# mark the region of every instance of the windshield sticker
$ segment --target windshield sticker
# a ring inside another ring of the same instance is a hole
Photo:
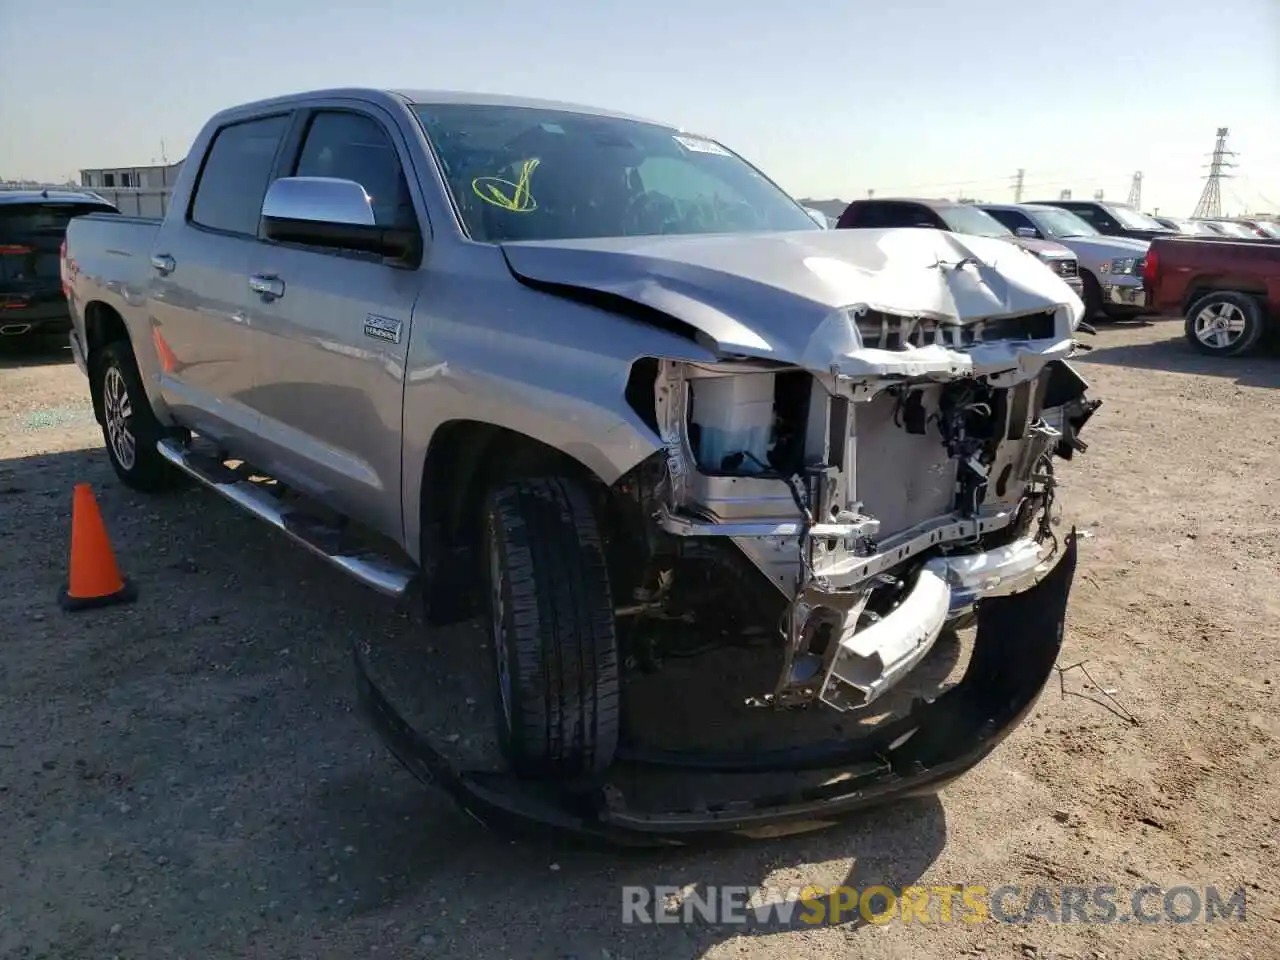
[[[676,135],[672,138],[687,150],[694,152],[725,156],[731,155],[727,150],[714,141],[690,136]]]
[[[529,181],[533,172],[540,163],[540,158],[530,158],[522,164],[520,174],[516,182],[496,177],[479,177],[473,180],[473,190],[478,197],[490,204],[510,212],[529,213],[537,209],[537,204],[531,193]]]

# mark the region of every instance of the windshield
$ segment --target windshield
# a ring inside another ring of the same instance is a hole
[[[1280,238],[1280,225],[1267,221],[1257,221],[1256,224],[1259,230],[1273,238]]]
[[[936,210],[952,232],[969,235],[1006,238],[1013,236],[1012,232],[987,212],[973,206],[961,204],[956,206],[941,208]]]
[[[1153,218],[1148,216],[1129,206],[1120,204],[1108,204],[1106,208],[1125,228],[1136,230],[1152,230],[1166,232],[1173,232]]]
[[[470,239],[483,242],[690,234],[822,230],[797,202],[746,162],[716,142],[647,122],[531,107],[464,104],[417,104],[414,108],[441,164],[450,193]]]
[[[1049,236],[1061,238],[1100,236],[1100,232],[1090,224],[1072,212],[1056,209],[1035,210],[1033,216],[1041,232]]]
[[[60,281],[60,247],[69,219],[88,213],[113,209],[95,204],[43,203],[0,204],[0,282],[15,284],[57,285]]]

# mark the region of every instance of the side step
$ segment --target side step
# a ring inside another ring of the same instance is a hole
[[[240,476],[222,464],[211,465],[209,458],[192,454],[176,440],[164,439],[157,443],[158,452],[176,467],[281,532],[353,578],[387,596],[400,597],[407,593],[418,572],[412,567],[375,553],[352,549],[341,531],[283,505],[268,490]]]

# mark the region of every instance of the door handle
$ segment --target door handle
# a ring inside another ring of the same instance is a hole
[[[162,275],[166,275],[172,272],[176,267],[176,261],[171,255],[165,254],[152,254],[150,260],[152,267]]]
[[[249,286],[252,291],[259,294],[268,301],[277,299],[283,296],[285,291],[285,285],[283,281],[274,275],[254,275],[249,278]]]

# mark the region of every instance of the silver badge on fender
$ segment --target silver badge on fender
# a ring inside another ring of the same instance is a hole
[[[366,336],[396,344],[400,343],[402,325],[400,321],[377,315],[370,314],[365,317],[364,332]]]

